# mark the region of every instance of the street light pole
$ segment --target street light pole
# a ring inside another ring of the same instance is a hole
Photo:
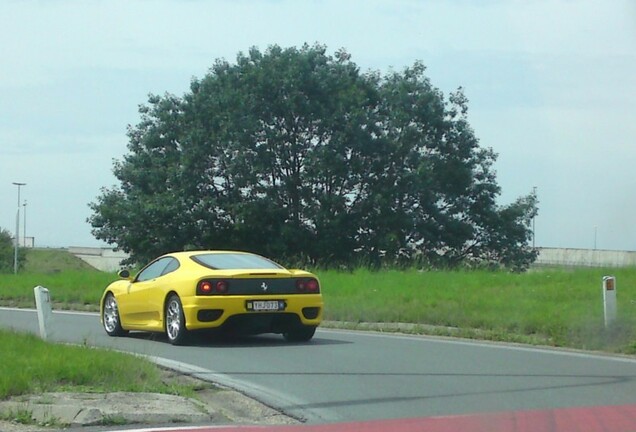
[[[533,214],[532,221],[532,244],[533,250],[535,247],[535,219],[536,215]],[[537,188],[535,185],[533,188],[533,193],[535,200],[535,204],[536,202]]]
[[[598,249],[597,248],[597,226],[595,226],[594,229],[594,250]]]
[[[26,238],[27,240],[26,233],[26,223],[27,211],[26,213],[27,207],[27,201],[25,198],[23,205],[24,209],[23,222],[23,243],[24,247],[27,247]]]
[[[17,274],[18,266],[18,255],[19,239],[20,205],[20,190],[21,186],[25,186],[27,183],[13,182],[13,185],[16,185],[18,188],[18,194],[16,218],[15,242],[14,257],[14,274]]]

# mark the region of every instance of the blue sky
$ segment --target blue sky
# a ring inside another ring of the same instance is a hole
[[[130,1],[2,0],[0,10],[0,227],[14,232],[18,189],[11,182],[26,182],[20,198],[27,201],[27,236],[33,236],[37,246],[101,246],[90,234],[88,203],[98,197],[100,188],[115,185],[111,162],[126,154],[126,125],[138,123],[137,106],[145,102],[149,93],[185,93],[192,77],[202,77],[217,58],[234,59],[238,51],[278,44],[285,47],[320,42],[332,53],[343,46],[362,70],[399,70],[421,59],[433,84],[447,94],[462,85],[469,100],[469,120],[484,147],[492,147],[499,155],[495,168],[502,191],[500,204],[506,204],[537,187],[541,210],[536,220],[537,246],[636,250],[636,2],[631,0],[477,1],[352,1],[247,0],[229,1]]]

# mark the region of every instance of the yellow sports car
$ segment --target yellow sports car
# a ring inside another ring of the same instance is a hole
[[[318,278],[309,272],[298,270],[289,270],[266,258],[251,253],[231,251],[190,251],[166,254],[149,263],[133,278],[127,270],[122,270],[118,275],[123,279],[111,283],[105,290],[100,303],[101,321],[108,335],[113,336],[125,335],[129,330],[160,332],[165,332],[170,343],[177,345],[185,342],[189,331],[215,328],[244,334],[281,333],[288,341],[307,341],[311,339],[322,318],[323,302]]]

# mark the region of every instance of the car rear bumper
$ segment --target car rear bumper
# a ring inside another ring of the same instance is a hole
[[[299,323],[306,326],[318,326],[322,320],[323,304],[322,296],[318,294],[305,294],[291,295],[248,296],[196,296],[181,298],[186,321],[186,325],[189,330],[208,329],[221,327],[233,317],[249,321],[250,317],[254,317],[254,321],[267,321],[267,316],[275,317],[296,316]],[[247,309],[250,301],[275,301],[284,302],[284,309],[273,311],[255,311]]]

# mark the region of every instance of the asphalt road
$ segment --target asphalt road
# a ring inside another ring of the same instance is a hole
[[[280,336],[270,335],[227,341],[197,337],[189,347],[173,347],[161,336],[135,332],[126,338],[109,338],[103,330],[96,314],[57,313],[53,314],[51,339],[113,348],[161,358],[164,364],[181,367],[185,371],[237,389],[285,412],[313,423],[390,419],[484,412],[590,406],[636,404],[636,359],[571,352],[422,337],[389,335],[321,329],[310,343],[288,344]],[[38,332],[36,312],[0,308],[0,326]]]

